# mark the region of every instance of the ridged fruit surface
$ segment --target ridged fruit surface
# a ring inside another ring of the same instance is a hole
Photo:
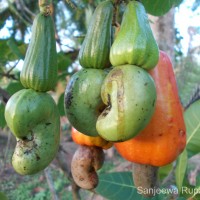
[[[79,61],[82,67],[87,68],[96,68],[101,69],[112,66],[111,65],[109,59],[109,55],[111,44],[112,25],[113,10],[113,6],[111,0],[107,0],[100,3],[93,14],[92,17],[87,33],[80,50],[79,55]]]
[[[145,9],[141,3],[137,1],[130,1],[128,4],[124,13],[120,29],[112,45],[110,53],[110,61],[113,66],[117,66],[127,64],[135,65],[143,68],[147,70],[154,68],[158,62],[159,56],[159,52],[158,47],[153,35]]]
[[[31,40],[26,54],[23,67],[21,72],[20,79],[22,85],[26,88],[30,88],[35,90],[44,92],[46,91],[53,90],[56,84],[57,80],[57,59],[56,48],[55,33],[53,20],[51,16],[45,16],[39,13],[35,18],[33,23]]]

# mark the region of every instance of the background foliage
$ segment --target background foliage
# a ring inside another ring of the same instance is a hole
[[[21,200],[26,199],[49,199],[52,194],[47,183],[43,172],[33,177],[20,178],[9,168],[10,159],[14,146],[12,143],[12,136],[9,132],[4,117],[4,111],[6,103],[11,95],[23,88],[19,80],[19,76],[31,34],[31,26],[35,16],[39,11],[36,1],[24,0],[2,0],[0,3],[0,128],[0,140],[5,142],[0,142],[1,155],[0,158],[0,178],[2,179],[0,187],[0,199],[5,200],[3,192],[12,200],[17,198]],[[179,194],[175,193],[155,196],[152,200],[167,199],[187,199],[191,197],[198,200],[198,194],[193,193],[189,195],[181,192],[182,186],[192,189],[199,187],[200,179],[197,175],[200,169],[194,163],[200,151],[200,99],[200,63],[199,59],[200,47],[194,47],[191,44],[186,55],[182,54],[182,48],[179,42],[183,39],[176,29],[176,42],[174,47],[175,55],[174,67],[179,89],[179,93],[185,112],[185,119],[188,137],[186,150],[182,153],[176,161],[170,165],[160,168],[159,173],[160,186],[164,188],[172,188],[174,192],[179,190]],[[80,69],[77,57],[79,49],[85,35],[90,18],[95,8],[101,0],[89,0],[74,1],[53,0],[53,4],[54,10],[53,14],[56,30],[56,35],[58,58],[58,78],[57,87],[51,93],[55,99],[59,108],[61,117],[63,135],[62,144],[71,141],[69,132],[70,126],[66,118],[63,105],[64,93],[65,88],[69,79],[72,74]],[[146,199],[137,193],[132,180],[130,164],[126,171],[122,166],[121,170],[128,172],[116,172],[116,165],[125,161],[115,153],[113,163],[108,159],[103,168],[99,173],[100,177],[100,183],[94,192],[99,194],[107,199],[115,200],[128,199]],[[52,178],[54,182],[55,191],[60,199],[72,199],[72,195],[70,187],[72,183],[70,177],[66,176],[64,167],[59,168],[58,163],[54,163],[50,168],[52,172]],[[141,0],[148,13],[158,16],[166,14],[172,7],[177,6],[183,1],[179,0],[154,0],[154,2],[146,0]],[[189,32],[192,42],[194,34],[200,34],[199,26]],[[192,9],[196,10],[200,4],[200,0],[195,0]],[[122,13],[125,5],[121,4],[118,20],[120,22]],[[87,200],[89,194],[85,191],[81,191],[81,196]],[[192,182],[191,177],[192,172],[194,173]],[[38,180],[40,180],[40,186],[38,186]],[[11,188],[13,192],[8,192]],[[22,183],[17,186],[18,182]],[[31,184],[27,182],[31,180]],[[1,138],[7,139],[5,141]]]

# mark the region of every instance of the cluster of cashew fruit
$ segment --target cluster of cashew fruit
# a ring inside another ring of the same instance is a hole
[[[175,160],[183,150],[185,146],[186,135],[182,109],[178,96],[178,92],[174,75],[171,63],[167,55],[163,52],[159,50],[150,27],[147,15],[142,3],[135,1],[129,1],[124,12],[120,28],[112,42],[112,28],[113,6],[111,1],[107,0],[99,4],[94,13],[85,38],[79,53],[79,61],[83,69],[73,75],[67,86],[65,94],[65,104],[66,114],[73,127],[83,134],[91,140],[95,137],[99,137],[106,141],[114,143],[117,150],[123,157],[133,163],[133,176],[135,187],[149,188],[156,187],[157,173],[158,167],[166,165]],[[95,187],[99,181],[95,171],[102,165],[102,159],[103,155],[100,151],[99,147],[90,147],[85,143],[73,138],[75,142],[82,145],[76,152],[72,161],[72,174],[76,183],[81,187],[87,189],[91,189]],[[151,196],[151,193],[145,196]]]
[[[32,34],[30,43],[26,54],[22,71],[20,76],[20,80],[25,89],[23,89],[14,94],[9,100],[6,106],[5,113],[5,118],[10,129],[16,138],[17,142],[12,159],[12,164],[17,173],[24,175],[34,174],[46,168],[54,158],[58,150],[60,137],[60,116],[56,104],[50,94],[46,93],[48,91],[54,89],[57,79],[57,60],[55,35],[53,19],[50,14],[48,1],[47,1],[41,0],[39,5],[41,12],[35,17],[32,29]]]

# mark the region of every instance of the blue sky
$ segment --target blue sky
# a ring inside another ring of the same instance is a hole
[[[183,52],[186,53],[188,48],[189,39],[188,30],[188,26],[191,26],[200,27],[200,5],[196,11],[192,11],[191,8],[195,0],[186,0],[177,8],[176,9],[175,22],[175,26],[179,29],[180,33],[180,34],[183,38],[181,42],[183,48]],[[200,46],[200,34],[197,34],[194,39],[194,41],[193,45],[196,46]]]

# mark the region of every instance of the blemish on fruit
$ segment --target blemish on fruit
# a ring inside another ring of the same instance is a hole
[[[72,103],[73,95],[72,91],[69,91],[67,94],[66,99],[65,97],[65,102],[66,108],[69,108],[70,107]]]
[[[182,138],[185,134],[186,133],[182,130],[179,130],[179,133]]]
[[[155,100],[154,98],[152,105],[154,108],[155,104]]]

